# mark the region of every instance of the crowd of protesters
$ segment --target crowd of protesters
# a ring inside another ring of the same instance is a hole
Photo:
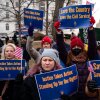
[[[21,46],[23,50],[23,59],[25,59],[27,63],[27,71],[25,75],[23,76],[22,74],[18,74],[15,80],[13,81],[0,81],[0,100],[40,100],[38,90],[36,85],[36,81],[34,75],[53,71],[71,66],[71,65],[76,64],[77,69],[78,73],[79,85],[78,90],[75,94],[71,95],[70,96],[63,93],[59,98],[59,100],[100,100],[100,91],[99,89],[95,89],[96,87],[96,82],[93,80],[91,80],[90,72],[88,69],[87,62],[93,60],[100,60],[100,46],[97,47],[96,42],[95,34],[95,30],[93,26],[95,22],[95,21],[94,17],[91,17],[90,20],[91,25],[92,26],[88,27],[88,48],[87,52],[84,48],[84,42],[77,36],[72,36],[70,40],[70,46],[65,44],[64,39],[64,35],[62,30],[60,28],[59,30],[60,24],[60,22],[58,21],[54,23],[54,26],[56,30],[56,39],[55,44],[54,46],[52,40],[49,36],[45,36],[41,41],[41,47],[38,51],[33,47],[34,37],[34,33],[33,35],[34,30],[34,26],[30,26],[28,30],[28,37],[22,37],[21,42]],[[6,60],[15,60],[19,59],[14,54],[14,52],[18,43],[13,43],[15,42],[8,41],[2,48],[2,50],[1,59]],[[35,62],[35,65],[29,69],[29,61],[32,57],[33,58]],[[5,88],[6,86],[6,90]]]

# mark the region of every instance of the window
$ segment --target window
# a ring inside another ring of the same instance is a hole
[[[6,7],[9,7],[9,2],[6,2]]]
[[[6,18],[9,18],[9,12],[6,12]]]
[[[6,26],[6,30],[9,30],[9,24],[7,22]]]

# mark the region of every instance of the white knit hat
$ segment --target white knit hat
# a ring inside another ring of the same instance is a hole
[[[53,59],[56,63],[60,64],[59,55],[57,50],[51,49],[44,49],[43,54],[42,52],[41,58],[44,57],[49,57]]]

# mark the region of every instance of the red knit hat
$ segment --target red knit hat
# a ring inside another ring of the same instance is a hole
[[[50,45],[52,41],[48,36],[45,36],[42,40],[41,44],[43,45],[45,42],[48,42]]]
[[[71,49],[76,46],[78,46],[82,48],[83,49],[84,48],[84,44],[81,39],[75,36],[74,35],[71,39],[71,45],[70,43]]]

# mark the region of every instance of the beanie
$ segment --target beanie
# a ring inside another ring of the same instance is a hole
[[[51,49],[44,49],[43,54],[42,52],[41,58],[44,57],[49,57],[53,59],[56,63],[60,64],[59,55],[57,50]]]
[[[78,46],[82,48],[83,49],[84,48],[84,44],[81,39],[76,36],[73,36],[71,39],[71,44],[70,45],[71,49],[76,46]]]
[[[48,42],[50,45],[52,41],[50,38],[51,37],[45,36],[42,40],[41,44],[43,45],[45,42]]]

